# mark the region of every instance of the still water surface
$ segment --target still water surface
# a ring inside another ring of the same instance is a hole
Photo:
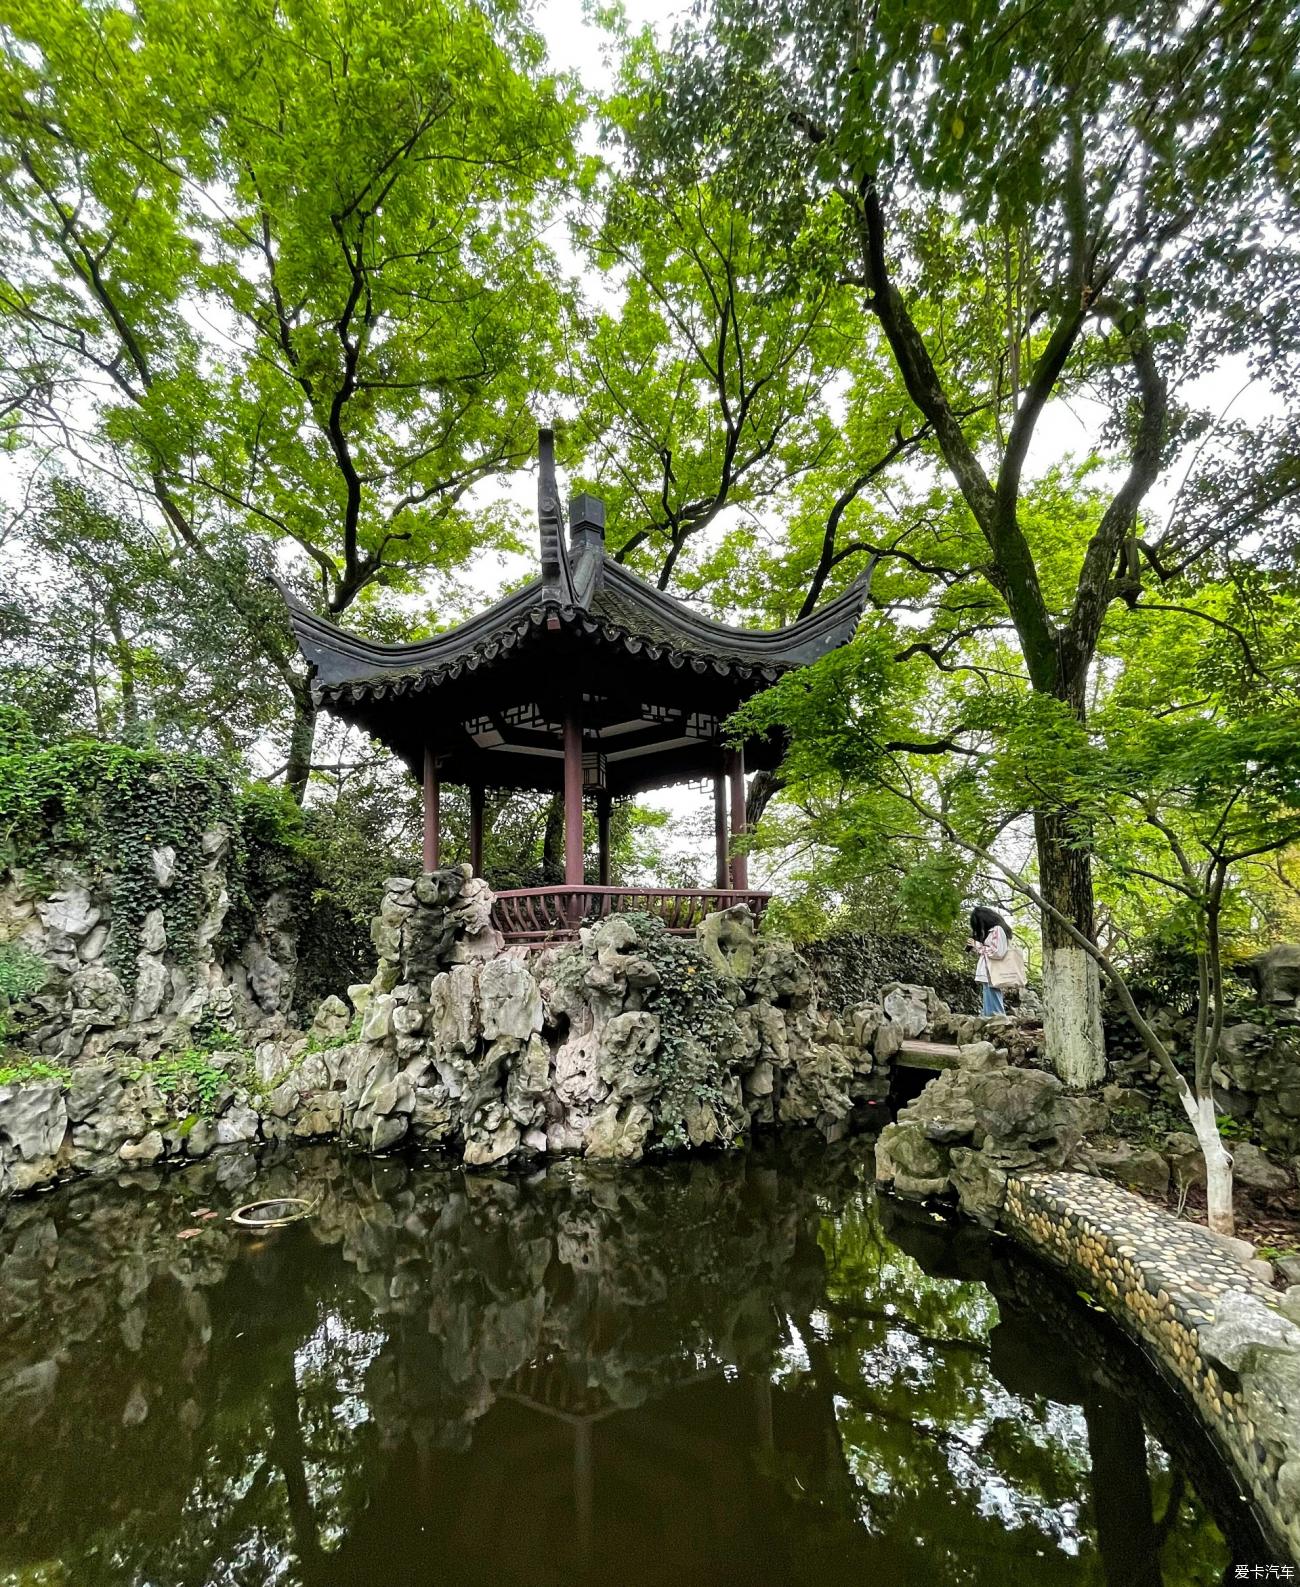
[[[817,1584],[1176,1587],[1231,1578],[1233,1559],[1264,1559],[1242,1503],[1166,1396],[1104,1322],[1003,1241],[873,1197],[867,1143],[800,1143],[722,1159],[602,1172],[567,1163],[525,1180],[472,1177],[417,1161],[348,1159],[324,1148],[277,1160],[230,1156],[182,1174],[83,1185],[11,1208],[0,1224],[0,1583],[25,1587],[358,1587],[421,1584]],[[241,1233],[223,1220],[241,1201],[290,1193],[318,1200],[310,1222],[269,1235]]]

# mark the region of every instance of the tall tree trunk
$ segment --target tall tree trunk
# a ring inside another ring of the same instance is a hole
[[[1045,1053],[1058,1076],[1070,1087],[1080,1089],[1099,1084],[1106,1076],[1106,1061],[1101,1005],[1101,978],[1097,961],[1071,936],[1061,922],[1044,912],[1042,922]],[[1034,812],[1040,890],[1046,902],[1065,916],[1080,934],[1095,942],[1094,896],[1090,848],[1067,808]],[[1050,681],[1045,675],[1041,651],[1030,669],[1035,689],[1060,699],[1082,724],[1086,718],[1086,694],[1092,650],[1073,650],[1072,654],[1057,647]]]
[[[305,685],[294,691],[294,716],[284,782],[297,804],[303,804],[311,768],[318,711],[310,695],[309,687]]]
[[[133,651],[123,629],[115,602],[109,602],[106,608],[106,618],[113,636],[118,668],[122,715],[122,735],[125,742],[138,743],[140,724],[136,688]]]
[[[747,798],[746,817],[746,830],[752,832],[758,824],[768,804],[784,786],[784,780],[778,772],[759,770],[751,779]]]
[[[1045,1048],[1056,1073],[1071,1087],[1082,1088],[1100,1083],[1106,1072],[1100,977],[1097,963],[1049,914],[1043,913],[1042,924]],[[1072,845],[1068,817],[1059,811],[1036,812],[1034,819],[1039,869],[1039,888],[1045,900],[1068,917],[1078,931],[1092,939],[1094,935],[1093,885],[1089,850]]]
[[[1084,1408],[1091,1468],[1092,1506],[1099,1554],[1106,1587],[1160,1587],[1162,1577],[1143,1422],[1131,1400],[1100,1386],[1085,1395]]]
[[[1197,1094],[1184,1084],[1179,1094],[1179,1099],[1195,1133],[1205,1159],[1206,1171],[1207,1225],[1214,1232],[1230,1236],[1234,1234],[1235,1228],[1233,1197],[1233,1160],[1219,1133],[1211,1085],[1203,1093]]]

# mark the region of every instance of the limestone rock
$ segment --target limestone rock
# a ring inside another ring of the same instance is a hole
[[[371,1128],[368,1144],[369,1151],[376,1154],[389,1150],[405,1137],[409,1129],[409,1115],[396,1113],[376,1117]]]
[[[1265,1193],[1281,1193],[1290,1189],[1291,1177],[1287,1170],[1270,1160],[1264,1152],[1250,1142],[1229,1142],[1229,1149],[1232,1155],[1234,1180],[1243,1187]]]
[[[753,995],[756,1001],[769,1003],[777,1008],[800,1010],[808,1008],[813,1000],[814,984],[811,968],[790,942],[773,937],[758,940],[756,954],[756,966],[753,979]]]
[[[118,1154],[122,1161],[135,1165],[147,1166],[156,1162],[164,1155],[165,1147],[160,1131],[154,1130],[145,1134],[140,1140],[126,1142],[120,1148]]]
[[[712,1144],[722,1138],[722,1132],[715,1108],[711,1102],[694,1098],[684,1109],[683,1120],[691,1146],[697,1148]]]
[[[267,1013],[287,1011],[291,1005],[295,978],[296,956],[295,940],[292,933],[272,924],[276,916],[273,906],[283,895],[274,894],[263,910],[263,935],[256,939],[245,952],[250,988],[259,1007]]]
[[[67,947],[80,941],[99,923],[101,911],[92,903],[88,890],[82,886],[75,886],[63,891],[53,893],[45,904],[37,906],[49,936],[51,950],[58,951],[60,944]]]
[[[343,1036],[351,1024],[351,1012],[347,1004],[336,995],[330,995],[323,1000],[316,1010],[308,1033],[318,1041],[328,1041]]]
[[[590,1112],[607,1097],[609,1088],[600,1075],[599,1040],[593,1033],[571,1036],[556,1049],[554,1060],[554,1092],[565,1108]]]
[[[217,1141],[220,1146],[255,1140],[259,1132],[259,1116],[253,1108],[247,1105],[236,1105],[223,1114],[216,1122]]]
[[[404,980],[425,984],[443,967],[455,942],[456,930],[454,921],[443,907],[418,907],[405,916],[400,931],[400,951],[401,973]]]
[[[599,1112],[593,1119],[585,1141],[585,1155],[590,1158],[613,1160],[635,1160],[641,1157],[653,1122],[652,1113],[643,1103],[633,1101],[620,1110],[613,1102]]]
[[[399,1072],[375,1087],[366,1100],[370,1111],[379,1117],[396,1113],[411,1114],[415,1105],[415,1088],[410,1076],[404,1072]]]
[[[1094,1166],[1102,1173],[1131,1189],[1162,1196],[1168,1191],[1170,1176],[1169,1164],[1165,1156],[1151,1148],[1140,1148],[1128,1143],[1119,1143],[1110,1147],[1092,1150],[1091,1156]]]
[[[1246,1290],[1228,1290],[1216,1299],[1214,1320],[1199,1329],[1200,1349],[1205,1356],[1239,1374],[1256,1362],[1261,1352],[1281,1351],[1300,1357],[1300,1327],[1264,1304],[1260,1298]]]
[[[69,987],[73,1008],[99,1016],[92,1022],[106,1027],[126,1022],[129,1012],[128,1000],[120,979],[113,971],[102,965],[89,965],[74,971],[69,980]]]
[[[164,845],[151,850],[150,858],[156,881],[161,889],[166,890],[172,885],[176,873],[177,857],[175,849],[170,845]]]
[[[68,1129],[68,1117],[61,1087],[57,1081],[0,1084],[0,1154],[7,1153],[28,1161],[51,1157],[60,1150]]]
[[[695,930],[704,960],[717,974],[743,982],[749,980],[754,970],[756,937],[753,916],[747,905],[738,904],[726,910],[708,914]]]
[[[414,900],[426,908],[446,908],[460,898],[472,876],[469,866],[461,865],[423,874],[412,883],[397,878],[387,884],[386,894],[400,899],[406,890],[413,892]]]
[[[393,1021],[396,1004],[394,996],[390,994],[383,994],[374,998],[367,1009],[362,1025],[360,1039],[364,1042],[378,1042],[384,1040],[393,1033]]]
[[[501,1161],[506,1158],[520,1146],[521,1137],[518,1125],[511,1119],[492,1116],[476,1130],[465,1146],[463,1160],[467,1166],[480,1167]]]
[[[1004,1203],[1009,1175],[1022,1167],[1018,1161],[999,1152],[978,1151],[969,1147],[956,1147],[950,1153],[949,1180],[957,1192],[959,1206],[967,1216],[989,1228],[996,1224]]]
[[[524,962],[514,958],[500,957],[484,963],[480,974],[478,986],[483,1035],[489,1042],[504,1035],[526,1041],[534,1032],[542,1030],[543,1006],[540,990]]]
[[[1175,1131],[1165,1134],[1163,1155],[1167,1158],[1174,1183],[1180,1188],[1195,1186],[1205,1187],[1206,1179],[1206,1168],[1203,1154],[1195,1136],[1188,1132]]]
[[[614,1073],[622,1069],[631,1069],[649,1059],[658,1048],[660,1040],[660,1020],[658,1015],[644,1010],[634,1010],[615,1015],[602,1026],[599,1035],[603,1074],[612,1079]]]
[[[589,927],[580,929],[580,941],[584,950],[593,957],[598,957],[602,950],[609,949],[616,953],[624,953],[640,944],[634,924],[624,915],[610,914]]]
[[[935,996],[932,989],[908,984],[894,983],[884,989],[882,1004],[886,1016],[901,1027],[905,1039],[916,1039],[928,1028]]]
[[[902,1042],[905,1038],[903,1026],[895,1020],[885,1018],[877,1028],[874,1039],[874,1055],[877,1061],[886,1062],[895,1056],[901,1049]]]
[[[885,1125],[875,1145],[875,1178],[882,1183],[896,1182],[900,1174],[912,1180],[923,1180],[934,1187],[926,1194],[938,1194],[947,1188],[949,1156],[939,1145],[930,1139],[922,1125],[915,1121],[896,1122]]]
[[[958,1064],[960,1068],[972,1071],[985,1071],[1004,1068],[1009,1064],[1006,1050],[995,1047],[993,1043],[988,1041],[975,1041],[959,1045]]]
[[[200,848],[205,861],[214,866],[224,862],[230,846],[230,834],[226,827],[219,825],[202,832],[200,839]]]
[[[138,1023],[153,1017],[161,1010],[171,988],[171,979],[169,970],[159,958],[143,950],[136,958],[137,970],[135,992],[131,1013],[131,1022]]]
[[[462,888],[450,910],[457,931],[469,938],[480,939],[492,931],[491,918],[494,896],[488,884],[483,878],[470,876],[464,880]]]
[[[65,1105],[68,1118],[74,1123],[83,1123],[96,1114],[111,1109],[119,1102],[127,1083],[112,1064],[78,1066],[73,1072],[69,1082]]]
[[[141,928],[140,947],[146,954],[159,955],[163,953],[167,944],[167,937],[164,914],[159,907],[146,912]]]
[[[864,1002],[857,1005],[849,1011],[854,1040],[858,1046],[868,1050],[873,1049],[877,1034],[885,1019],[883,1007],[878,1002]]]
[[[429,1028],[432,1036],[434,1051],[439,1054],[470,1054],[477,1048],[481,1030],[479,1008],[477,968],[471,965],[459,965],[439,974],[433,981],[430,996]]]
[[[1134,1087],[1111,1083],[1102,1088],[1102,1098],[1107,1108],[1116,1111],[1144,1114],[1149,1113],[1152,1103],[1151,1097],[1146,1093]]]
[[[754,1097],[768,1097],[774,1089],[774,1072],[772,1063],[763,1059],[752,1068],[744,1077],[743,1086],[746,1093]]]
[[[1300,1003],[1300,944],[1279,944],[1256,956],[1251,962],[1251,970],[1262,1001],[1268,1004],[1281,1005]]]
[[[876,1177],[904,1195],[931,1196],[949,1187],[957,1191],[964,1211],[986,1223],[994,1220],[1004,1197],[1008,1173],[1066,1166],[1073,1158],[1097,1110],[1090,1099],[1070,1094],[1056,1077],[1041,1071],[1007,1067],[988,1071],[951,1069],[942,1073],[882,1132],[876,1151]]]
[[[535,1033],[510,1065],[506,1084],[505,1097],[507,1113],[524,1129],[544,1123],[545,1118],[544,1099],[551,1087],[551,1051],[539,1033]]]

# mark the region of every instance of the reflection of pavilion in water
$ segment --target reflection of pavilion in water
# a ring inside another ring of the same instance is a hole
[[[1170,1417],[1169,1403],[1130,1358],[1110,1358],[1105,1327],[1004,1245],[856,1197],[861,1151],[793,1153],[607,1175],[555,1173],[528,1185],[412,1173],[398,1162],[355,1167],[323,1153],[316,1221],[258,1244],[175,1241],[187,1215],[162,1192],[121,1218],[114,1248],[109,1194],[87,1189],[83,1214],[54,1238],[0,1230],[0,1265],[24,1319],[0,1330],[0,1387],[9,1381],[20,1336],[60,1358],[50,1395],[0,1438],[0,1539],[13,1546],[17,1514],[25,1556],[0,1548],[0,1570],[66,1553],[76,1587],[167,1581],[241,1587],[398,1587],[453,1579],[460,1587],[759,1582],[930,1587],[958,1579],[972,1587],[1158,1584],[1169,1537],[1204,1542],[1202,1514],[1167,1466],[1149,1473],[1145,1432],[1151,1429],[1238,1538],[1237,1558],[1265,1556],[1242,1536],[1243,1506]],[[132,1359],[105,1345],[83,1298],[92,1248],[115,1292],[102,1296],[109,1318],[140,1312]],[[988,1506],[999,1493],[1019,1508],[1009,1521]],[[150,1408],[142,1423],[129,1410],[141,1384]]]
[[[565,1428],[572,1441],[572,1491],[577,1551],[585,1560],[593,1553],[594,1477],[593,1448],[597,1429],[610,1419],[626,1413],[628,1408],[614,1403],[602,1388],[593,1389],[575,1383],[570,1363],[550,1360],[528,1364],[503,1385],[501,1397]],[[770,1377],[760,1374],[751,1383],[757,1448],[773,1454],[772,1389]],[[699,1455],[712,1455],[713,1449],[693,1451],[697,1459],[684,1458],[680,1438],[674,1438],[674,1464],[695,1498],[708,1491],[712,1462],[706,1458],[701,1464]],[[727,1381],[727,1369],[720,1364],[704,1367],[665,1385],[665,1398],[698,1385]],[[556,1431],[556,1442],[561,1442],[566,1434]]]

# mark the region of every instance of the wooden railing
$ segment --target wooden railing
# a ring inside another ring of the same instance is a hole
[[[758,924],[771,894],[749,890],[657,889],[561,885],[497,892],[491,919],[508,943],[541,943],[574,939],[583,923],[615,913],[645,912],[662,920],[671,934],[690,935],[706,915],[741,904],[749,908]]]

